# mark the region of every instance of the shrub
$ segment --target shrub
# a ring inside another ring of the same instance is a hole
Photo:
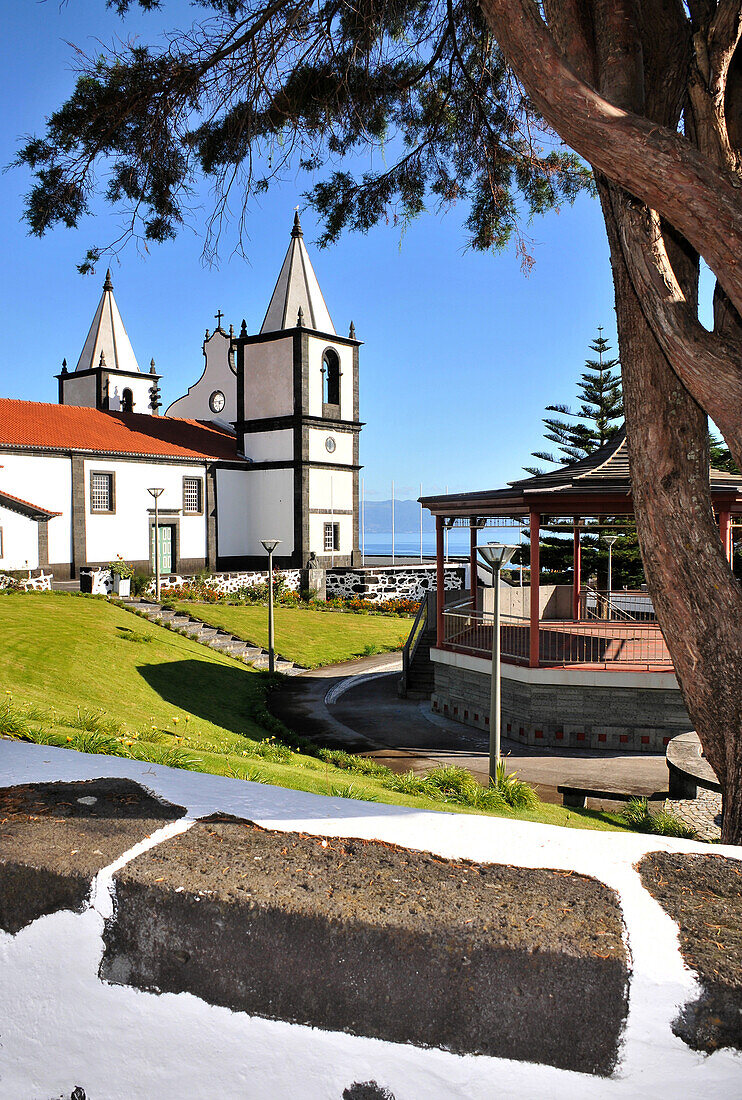
[[[11,704],[10,696],[8,696],[5,706],[0,711],[0,735],[16,738],[22,738],[28,735],[29,731],[28,724],[24,716],[14,709]]]
[[[89,731],[85,730],[72,739],[72,746],[78,751],[93,754],[102,754],[116,756],[129,756],[130,754],[122,741],[98,731]]]
[[[119,734],[121,729],[120,723],[107,717],[104,711],[93,711],[86,709],[82,711],[78,708],[76,717],[62,721],[64,725],[84,731],[100,733],[110,735]]]
[[[514,809],[534,809],[539,803],[538,796],[532,787],[525,782],[519,779],[516,772],[507,773],[504,759],[500,760],[497,765],[495,783],[493,788],[504,803]]]
[[[417,777],[411,769],[409,772],[400,774],[392,774],[385,783],[386,787],[391,790],[400,793],[412,795],[423,795],[434,796],[434,789],[428,784],[427,777]]]
[[[481,796],[480,793],[482,789],[469,770],[453,765],[445,765],[433,769],[426,777],[427,786],[431,789],[438,792],[446,800],[468,805],[476,805]]]
[[[378,802],[378,798],[372,793],[365,791],[351,783],[346,786],[331,786],[331,795],[337,797],[368,801],[374,802]]]
[[[134,571],[131,582],[131,592],[133,596],[139,597],[144,595],[152,582],[152,575],[146,572]]]
[[[134,569],[118,554],[116,560],[109,562],[108,567],[112,574],[116,574],[122,579],[130,579],[134,577]]]
[[[386,779],[394,775],[390,768],[373,760],[351,754],[343,750],[320,748],[316,753],[319,759],[340,769],[375,778]]]
[[[650,810],[647,798],[632,798],[621,812],[621,816],[630,828],[638,832],[691,839],[695,838],[697,834],[694,829],[686,825],[676,816],[664,810],[654,813]]]

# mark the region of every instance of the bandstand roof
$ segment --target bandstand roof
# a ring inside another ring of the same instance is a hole
[[[434,514],[454,518],[508,516],[519,516],[534,512],[556,516],[592,516],[599,512],[628,515],[633,514],[629,460],[625,431],[621,429],[613,440],[586,458],[540,475],[513,481],[505,488],[467,493],[420,497],[421,504]],[[717,500],[734,512],[742,512],[742,476],[710,468],[710,485],[712,499]]]

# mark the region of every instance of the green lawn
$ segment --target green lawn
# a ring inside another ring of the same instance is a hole
[[[341,662],[360,656],[400,649],[406,640],[412,625],[412,619],[361,613],[327,612],[277,606],[275,610],[275,649],[280,655],[306,668],[312,668]],[[194,603],[187,601],[173,603],[178,610],[204,620],[210,625],[227,631],[244,640],[267,648],[268,640],[267,606]]]
[[[102,599],[60,594],[35,593],[0,596],[0,732],[84,751],[105,752],[313,792],[450,812],[480,812],[454,802],[391,790],[377,777],[355,774],[276,742],[269,731],[281,734],[280,724],[267,713],[264,700],[272,679],[172,631],[168,631]],[[513,811],[499,806],[492,814],[579,828],[615,829],[619,823],[610,816],[540,803],[534,810]],[[329,625],[340,619],[356,622],[356,617],[317,613]],[[300,624],[312,613],[290,612]]]

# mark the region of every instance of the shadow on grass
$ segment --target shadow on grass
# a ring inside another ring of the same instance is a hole
[[[149,686],[164,700],[206,721],[240,735],[249,736],[261,732],[248,728],[249,723],[258,723],[253,716],[254,708],[264,702],[266,691],[266,679],[261,673],[251,673],[246,669],[196,660],[184,660],[173,662],[140,665],[137,670]]]

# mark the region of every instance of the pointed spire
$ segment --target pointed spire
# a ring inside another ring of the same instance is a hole
[[[304,311],[300,305],[297,316],[297,327],[302,328],[304,325]]]
[[[61,373],[65,374],[68,373],[67,366],[67,362],[66,358],[63,358],[62,362],[62,366]]]
[[[110,271],[108,269],[101,297],[76,368],[77,371],[96,369],[103,365],[110,369],[132,372],[139,372],[139,367],[114,297]],[[104,359],[101,364],[101,353]]]
[[[299,218],[296,212],[289,246],[260,333],[275,332],[294,327],[299,308],[303,309],[304,325],[313,330],[334,335],[335,331],[306,248]]]
[[[205,331],[205,342],[208,342],[210,334],[210,331],[208,327],[207,327]]]
[[[99,366],[100,368],[104,368],[106,365],[105,354],[102,349],[100,353]]]
[[[354,340],[356,339],[356,332],[354,323],[351,319],[349,331],[349,339]]]
[[[246,320],[243,318],[241,325],[240,337],[245,337],[248,335],[246,323]]]
[[[154,358],[152,358],[150,364],[150,374],[154,374],[156,373],[155,366],[155,362]]]
[[[229,329],[229,334],[230,338],[234,338],[234,328],[233,324],[230,324]]]

